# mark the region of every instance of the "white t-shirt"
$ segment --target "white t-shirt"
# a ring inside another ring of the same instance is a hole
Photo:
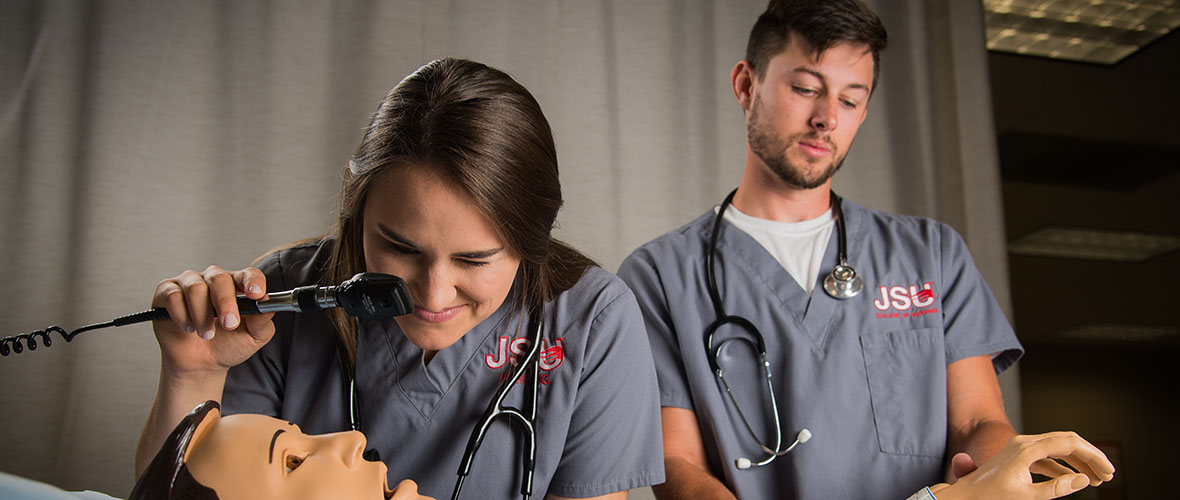
[[[816,218],[798,222],[781,222],[757,218],[743,213],[731,204],[724,213],[726,220],[752,237],[773,256],[807,293],[811,293],[817,280],[821,265],[835,222],[832,210],[828,210]]]

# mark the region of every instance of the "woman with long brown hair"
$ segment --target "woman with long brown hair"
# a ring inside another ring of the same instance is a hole
[[[174,425],[201,400],[220,401],[227,413],[259,413],[287,420],[316,435],[358,426],[369,436],[370,456],[384,457],[392,481],[412,478],[426,495],[448,498],[469,437],[498,387],[510,380],[520,355],[529,348],[529,312],[544,311],[537,407],[534,491],[547,497],[623,497],[628,489],[663,481],[657,388],[648,344],[635,298],[622,282],[550,235],[562,200],[553,137],[539,106],[525,88],[501,71],[468,60],[442,59],[427,64],[398,84],[381,102],[344,172],[336,234],[291,244],[263,256],[253,267],[231,272],[216,266],[164,280],[156,288],[152,306],[167,307],[172,319],[153,325],[162,351],[161,381],[137,451],[137,470],[141,472]],[[334,285],[364,270],[403,277],[413,297],[413,313],[390,320],[357,320],[338,313],[304,312],[241,316],[234,302],[238,293],[252,298],[308,284]],[[492,425],[466,483],[483,498],[512,498],[520,496],[522,436],[502,420]],[[523,406],[526,381],[518,379],[504,406]]]

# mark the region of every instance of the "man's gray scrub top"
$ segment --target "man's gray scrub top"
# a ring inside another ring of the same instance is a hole
[[[663,470],[657,384],[642,317],[631,291],[615,276],[596,267],[588,270],[576,285],[548,304],[544,332],[536,436],[538,445],[534,496],[541,499],[546,492],[569,497],[594,496],[662,482]],[[363,432],[389,468],[389,485],[406,478],[417,481],[420,493],[437,498],[450,498],[468,438],[503,379],[509,376],[516,352],[523,354],[528,333],[510,294],[502,307],[451,346],[438,352],[427,366],[423,361],[423,351],[409,342],[394,320],[361,323],[356,374]],[[323,313],[276,313],[276,336],[247,362],[231,370],[222,404],[227,413],[261,413],[294,422],[310,435],[348,430],[347,383],[336,356],[334,331]],[[477,455],[463,491],[463,498],[520,498],[522,432],[502,419],[493,425]],[[317,282],[333,241],[328,239],[271,254],[258,265],[267,275],[268,290],[277,291]],[[504,405],[523,409],[524,382],[510,391]]]
[[[947,433],[946,365],[969,356],[992,355],[997,373],[1018,360],[1023,350],[957,232],[934,220],[872,211],[844,200],[849,262],[864,279],[865,289],[853,299],[837,300],[823,292],[822,280],[837,263],[837,234],[833,230],[813,294],[809,296],[759,243],[727,222],[722,225],[716,256],[717,279],[726,314],[747,317],[764,336],[781,423],[784,449],[804,427],[812,431],[812,439],[767,466],[738,470],[734,461],[741,456],[758,463],[767,456],[750,436],[707,359],[703,332],[716,317],[706,286],[704,262],[714,218],[714,211],[639,248],[623,262],[618,274],[632,287],[643,311],[657,366],[661,405],[695,410],[712,470],[742,499],[903,499],[924,485],[941,482]],[[774,429],[766,380],[751,343],[729,342],[718,361],[744,412],[762,441],[774,446]],[[735,327],[720,328],[716,340],[745,335]]]

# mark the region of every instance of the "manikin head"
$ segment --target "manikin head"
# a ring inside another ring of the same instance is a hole
[[[128,500],[265,500],[269,499],[298,500],[384,500],[392,495],[386,485],[386,466],[380,462],[370,462],[361,457],[366,443],[363,434],[355,431],[314,436],[303,434],[297,426],[282,420],[255,414],[245,414],[222,417],[217,402],[207,401],[196,408],[176,427],[134,488]]]

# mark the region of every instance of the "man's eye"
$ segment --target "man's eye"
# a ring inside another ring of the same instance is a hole
[[[796,86],[794,89],[798,94],[806,96],[810,96],[815,94],[816,90],[811,88],[801,87]]]
[[[298,468],[303,462],[305,458],[295,455],[288,455],[285,460],[285,465],[287,472],[291,472]]]

